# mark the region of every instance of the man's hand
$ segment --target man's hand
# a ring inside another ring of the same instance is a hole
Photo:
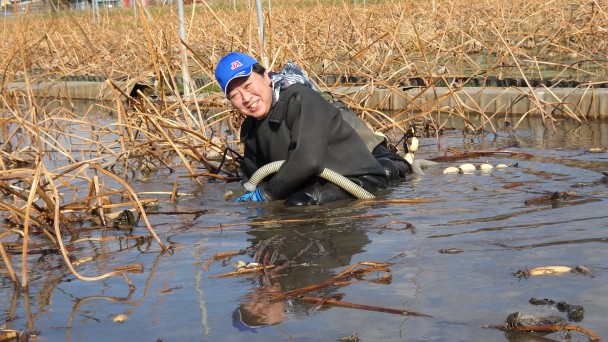
[[[254,192],[250,192],[245,194],[241,196],[236,199],[236,202],[262,202],[266,201],[260,190],[260,188],[257,188]]]

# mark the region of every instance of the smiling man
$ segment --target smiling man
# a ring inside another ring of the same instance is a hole
[[[215,76],[222,90],[238,113],[247,116],[241,128],[241,142],[245,144],[243,167],[244,183],[262,166],[275,161],[285,160],[276,174],[269,176],[261,182],[255,191],[239,197],[237,202],[285,200],[285,204],[290,206],[320,204],[354,197],[336,185],[318,176],[326,167],[348,178],[370,193],[388,187],[390,174],[403,179],[410,166],[401,158],[380,162],[372,154],[362,139],[349,124],[343,120],[340,110],[326,100],[316,90],[309,80],[295,65],[288,63],[280,73],[270,73],[251,56],[233,51],[221,59],[216,67]],[[389,174],[384,169],[388,166],[394,169]]]

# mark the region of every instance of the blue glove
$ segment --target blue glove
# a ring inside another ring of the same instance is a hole
[[[241,196],[236,199],[236,202],[261,202],[266,201],[260,190],[260,188],[257,188],[254,192],[250,192],[245,194]]]

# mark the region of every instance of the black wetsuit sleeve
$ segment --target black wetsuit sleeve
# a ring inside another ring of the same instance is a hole
[[[287,158],[279,170],[268,183],[261,185],[266,195],[272,199],[284,198],[312,177],[320,174],[324,168],[324,161],[332,130],[336,125],[335,121],[340,119],[338,111],[313,90],[308,91],[304,90],[291,97],[285,118],[286,122],[290,127],[291,135]]]
[[[244,154],[241,167],[243,174],[242,184],[243,183],[247,182],[253,174],[258,168],[257,155],[256,157],[255,145],[249,144],[244,144]],[[240,141],[245,142],[248,136],[250,131],[254,128],[255,124],[255,120],[250,118],[246,118],[241,128]]]

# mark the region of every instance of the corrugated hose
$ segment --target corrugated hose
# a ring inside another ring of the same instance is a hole
[[[318,175],[321,177],[335,184],[359,199],[373,199],[375,196],[350,180],[342,175],[332,170],[326,168]],[[265,165],[256,171],[244,186],[247,191],[252,192],[256,190],[257,186],[263,179],[269,175],[277,172],[285,161],[281,160],[282,161],[276,161]]]

